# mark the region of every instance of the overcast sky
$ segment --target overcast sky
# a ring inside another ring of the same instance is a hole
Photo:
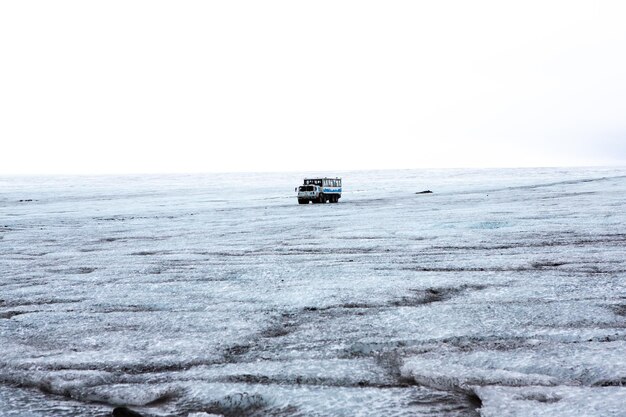
[[[626,1],[294,1],[25,1],[0,2],[0,174],[334,170],[388,168],[626,165]]]

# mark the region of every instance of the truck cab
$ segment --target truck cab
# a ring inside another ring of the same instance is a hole
[[[324,177],[322,178],[305,178],[302,185],[297,188],[297,196],[299,204],[307,204],[311,202],[315,204],[320,203],[337,203],[341,197],[342,187],[342,178],[332,178]]]

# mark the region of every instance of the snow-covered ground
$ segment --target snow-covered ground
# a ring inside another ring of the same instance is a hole
[[[626,168],[584,169],[467,170],[343,172],[345,194],[339,204],[298,206],[293,190],[305,174],[246,174],[113,177],[0,178],[0,416],[105,416],[117,405],[129,406],[145,415],[174,416],[421,416],[626,416]],[[434,194],[414,194],[429,188]]]

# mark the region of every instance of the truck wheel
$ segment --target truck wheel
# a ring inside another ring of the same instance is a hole
[[[319,202],[322,203],[322,204],[326,202],[326,196],[324,194],[320,194],[319,198]]]
[[[308,202],[307,200],[303,199],[298,199],[298,203],[301,204],[307,204]]]

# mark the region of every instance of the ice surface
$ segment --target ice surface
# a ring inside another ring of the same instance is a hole
[[[298,206],[293,190],[307,173],[100,177],[0,177],[0,416],[104,416],[120,404],[154,416],[410,416],[624,416],[626,397],[626,168],[582,169],[462,170],[344,172],[344,196],[339,204]],[[434,194],[415,195],[428,188]]]

